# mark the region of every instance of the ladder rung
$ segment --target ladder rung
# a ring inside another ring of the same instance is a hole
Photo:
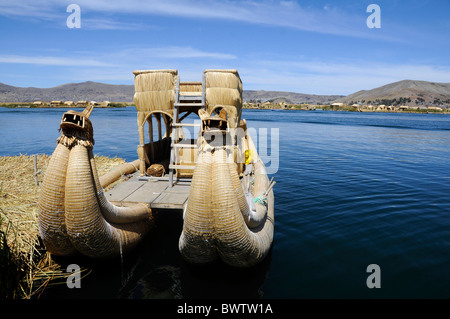
[[[169,164],[169,169],[189,169],[193,170],[195,169],[195,165],[187,165],[175,164],[171,164],[170,166]]]
[[[176,143],[171,145],[173,146],[171,147],[191,148],[197,148],[197,145],[195,144],[186,144],[180,143]]]
[[[180,102],[173,104],[178,107],[179,106],[186,106],[190,107],[188,106],[197,107],[202,107],[205,105],[202,103],[183,103]]]
[[[186,127],[200,127],[200,124],[190,123],[172,123],[172,126],[181,127],[185,126]]]
[[[179,100],[190,101],[201,100],[202,98],[202,96],[185,95],[180,95],[179,98]]]

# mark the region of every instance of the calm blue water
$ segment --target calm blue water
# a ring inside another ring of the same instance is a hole
[[[76,262],[90,269],[91,273],[82,280],[82,288],[69,290],[63,283],[48,290],[44,298],[217,298],[221,297],[236,298],[450,298],[450,115],[432,114],[364,113],[310,111],[277,111],[243,110],[249,128],[279,128],[279,168],[275,175],[275,236],[272,252],[262,264],[247,270],[237,270],[219,263],[205,267],[192,266],[184,262],[179,255],[177,245],[183,221],[175,214],[159,213],[160,225],[141,247],[129,255],[122,258],[94,263],[88,260],[60,260],[62,264]],[[53,153],[63,109],[0,109],[0,155]],[[133,160],[137,158],[136,150],[138,139],[135,107],[118,109],[94,109],[91,117],[94,127],[94,153]],[[381,288],[368,289],[366,267],[375,263],[381,268]]]

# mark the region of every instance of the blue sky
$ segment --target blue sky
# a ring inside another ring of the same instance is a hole
[[[95,81],[114,84],[133,84],[133,69],[177,69],[183,81],[200,80],[202,71],[209,68],[229,68],[238,69],[246,89],[276,90],[315,94],[349,94],[362,89],[369,89],[404,79],[450,82],[450,0],[368,1],[346,0],[342,1],[208,0],[143,1],[139,0],[118,1],[110,0],[0,0],[0,82],[21,87],[51,87],[72,82]],[[380,7],[381,28],[368,28],[366,21],[371,14],[366,11],[372,2]],[[71,3],[79,5],[81,28],[68,28],[66,21],[70,14],[66,9]]]

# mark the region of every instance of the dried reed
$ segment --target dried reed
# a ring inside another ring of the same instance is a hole
[[[183,94],[190,93],[201,93],[202,91],[202,82],[193,82],[183,81],[185,82],[180,82],[179,88],[180,92],[185,93]]]
[[[65,278],[68,274],[52,259],[50,254],[45,250],[40,239],[37,218],[37,210],[40,188],[34,181],[34,161],[33,156],[22,155],[18,156],[0,156],[0,298],[30,298],[38,296],[49,284],[60,278]],[[110,158],[102,156],[96,157],[96,161],[100,175],[125,162],[122,158]],[[49,162],[50,157],[46,155],[37,155],[37,166],[43,173],[38,175],[38,182],[42,182],[44,173]]]
[[[237,71],[235,70],[204,70],[205,78],[206,94],[207,110],[211,115],[217,106],[222,106],[226,111],[230,127],[236,128],[240,120],[242,108],[242,93],[243,89],[242,82]]]
[[[238,70],[218,70],[208,69],[204,71],[205,75],[205,82],[207,88],[215,88],[213,87],[221,88],[225,88],[236,89],[241,92],[243,88],[242,82],[237,71]]]
[[[134,102],[138,112],[158,110],[168,110],[173,109],[173,105],[175,101],[175,90],[177,78],[177,70],[144,70],[142,71],[134,71],[135,77],[135,89]]]

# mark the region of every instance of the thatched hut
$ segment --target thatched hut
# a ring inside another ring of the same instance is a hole
[[[54,100],[50,102],[50,106],[53,107],[61,106],[63,103],[61,100]]]
[[[154,163],[160,162],[168,156],[167,152],[157,152],[156,149],[166,149],[170,144],[170,125],[172,122],[175,99],[175,91],[178,78],[178,74],[177,70],[138,70],[133,72],[135,76],[135,86],[134,103],[138,112],[137,116],[139,139],[138,153],[140,161],[140,171],[141,175],[145,175],[147,167]],[[159,140],[154,141],[153,130],[152,117],[155,117],[158,127]],[[149,143],[145,142],[144,124],[148,123],[149,127],[148,131],[149,137]],[[163,137],[161,119],[164,120],[166,131]]]
[[[208,69],[203,72],[202,82],[181,82],[177,70],[137,70],[133,72],[135,76],[135,90],[134,101],[138,114],[139,141],[138,152],[140,160],[140,171],[143,176],[149,165],[163,161],[168,154],[164,151],[157,152],[156,150],[166,150],[171,141],[172,133],[172,123],[183,113],[198,113],[199,108],[203,108],[210,114],[214,114],[224,110],[230,128],[238,127],[242,111],[242,83],[237,70],[226,70]],[[158,126],[158,139],[154,142],[152,118],[155,118]],[[195,160],[194,156],[186,149],[179,152],[185,157],[190,158],[193,165]],[[147,122],[148,126],[149,143],[146,143],[144,126]],[[162,131],[162,122],[165,126],[165,132]],[[177,110],[174,115],[174,106],[177,106]]]
[[[100,103],[99,102],[99,107],[105,108],[109,106],[111,102],[109,101],[104,101]]]

